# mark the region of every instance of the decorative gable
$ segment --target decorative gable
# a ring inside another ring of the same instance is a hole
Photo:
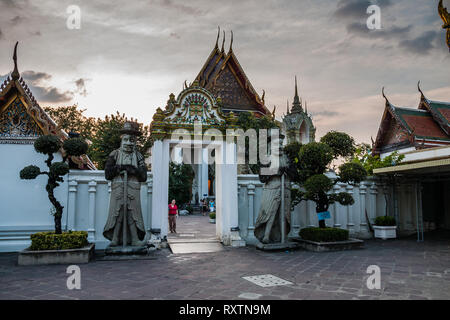
[[[11,102],[4,107],[4,110],[0,110],[0,137],[36,137],[44,134],[43,132],[36,122],[28,113],[26,108],[24,104],[19,97],[15,97]]]

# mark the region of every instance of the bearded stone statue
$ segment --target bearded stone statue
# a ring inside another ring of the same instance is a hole
[[[121,147],[110,154],[105,165],[105,176],[107,180],[111,180],[111,194],[108,218],[103,233],[104,237],[111,240],[110,246],[140,246],[144,245],[143,240],[146,234],[141,209],[140,193],[141,183],[147,181],[147,168],[143,157],[136,149],[136,137],[141,134],[138,128],[138,124],[134,122],[125,122],[123,129],[121,131]],[[126,216],[124,229],[124,215]],[[127,239],[124,245],[123,238]]]

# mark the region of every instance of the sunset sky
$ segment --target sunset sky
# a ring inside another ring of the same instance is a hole
[[[277,105],[277,119],[281,118],[286,109],[286,100],[292,101],[294,90],[294,75],[299,78],[299,93],[308,104],[308,111],[312,114],[318,137],[330,130],[344,131],[354,136],[358,142],[370,142],[370,137],[375,138],[384,107],[381,91],[382,85],[392,104],[417,108],[420,96],[417,90],[417,81],[421,79],[421,86],[427,97],[433,100],[450,101],[450,54],[445,42],[445,35],[437,9],[438,0],[233,0],[225,1],[203,0],[178,1],[173,0],[133,1],[24,1],[0,0],[0,78],[13,70],[12,52],[15,42],[19,40],[18,57],[19,69],[41,106],[58,106],[78,104],[88,116],[102,117],[117,110],[149,125],[156,107],[164,107],[170,93],[179,94],[184,81],[193,82],[214,46],[217,34],[217,26],[226,31],[225,47],[228,51],[231,29],[234,34],[233,50],[254,87],[260,94],[265,90],[266,105],[271,110]],[[378,4],[381,9],[381,30],[368,30],[366,9],[371,4]],[[69,15],[66,10],[69,5],[77,5],[81,10],[81,27],[78,31],[67,28],[66,21]],[[450,9],[450,0],[444,0],[444,4]]]

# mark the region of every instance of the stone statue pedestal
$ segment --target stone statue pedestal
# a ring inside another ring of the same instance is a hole
[[[264,251],[278,251],[292,249],[297,249],[301,247],[299,243],[287,241],[288,242],[282,243],[270,243],[266,244],[259,242],[256,246],[257,249]]]
[[[108,246],[105,250],[105,254],[108,255],[147,255],[149,251],[147,246],[125,246],[127,247],[119,246]]]

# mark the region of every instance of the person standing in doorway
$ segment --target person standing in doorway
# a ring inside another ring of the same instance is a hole
[[[171,233],[176,233],[176,218],[178,215],[178,207],[177,207],[175,199],[173,199],[171,203],[170,205],[169,203],[169,210],[168,214],[169,224],[169,228]]]

